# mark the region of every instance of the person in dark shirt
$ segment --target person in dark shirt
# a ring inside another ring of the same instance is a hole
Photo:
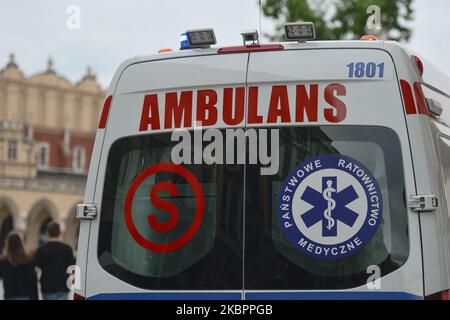
[[[47,228],[48,242],[38,248],[35,259],[35,264],[42,272],[40,279],[42,295],[45,300],[67,300],[68,298],[69,288],[67,284],[68,275],[67,268],[75,263],[71,247],[59,240],[60,236],[60,225],[52,221]]]
[[[37,300],[38,298],[37,280],[36,273],[32,258],[25,250],[23,244],[22,240],[19,234],[15,232],[10,232],[6,239],[5,252],[4,256],[0,259],[0,279],[3,279],[4,295],[5,300]]]

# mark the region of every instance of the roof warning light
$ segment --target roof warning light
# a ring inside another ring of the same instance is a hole
[[[307,40],[314,40],[316,36],[315,33],[315,28],[313,23],[311,22],[295,22],[291,23],[286,23],[285,26],[285,32],[287,41],[293,41],[304,42]]]
[[[212,28],[204,28],[206,29],[201,29],[189,30],[181,35],[181,50],[185,49],[200,48],[208,48],[212,45],[216,44],[216,39],[214,31]]]

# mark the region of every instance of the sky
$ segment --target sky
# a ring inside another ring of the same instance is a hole
[[[259,9],[257,0],[191,0],[187,1],[165,0],[119,0],[115,1],[97,0],[0,0],[0,70],[7,63],[10,53],[14,53],[20,69],[28,76],[46,69],[48,56],[52,57],[56,71],[73,82],[79,81],[85,75],[88,64],[95,71],[102,86],[107,87],[116,69],[125,59],[135,56],[153,54],[159,49],[169,47],[175,49],[179,48],[179,35],[187,29],[206,27],[214,27],[219,46],[238,44],[242,42],[240,34],[244,30],[259,29]],[[450,0],[414,0],[415,20],[410,24],[413,31],[409,46],[450,76],[450,26],[447,15],[450,10]],[[66,11],[74,4],[80,9],[80,29],[69,29],[66,23],[71,14]],[[271,33],[274,29],[274,21],[262,17],[262,33]]]

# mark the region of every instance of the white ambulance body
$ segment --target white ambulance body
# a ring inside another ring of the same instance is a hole
[[[97,132],[88,178],[84,204],[78,208],[81,219],[77,263],[81,270],[81,288],[74,291],[76,299],[358,299],[409,299],[446,298],[450,284],[450,81],[430,66],[424,65],[398,43],[389,41],[314,41],[305,43],[289,43],[185,50],[129,59],[121,65],[113,78]],[[176,144],[171,135],[181,127],[193,135],[214,128],[225,134],[227,129],[278,130],[279,166],[274,174],[261,175],[261,163],[207,163],[193,156],[197,162],[171,166],[171,152]],[[338,234],[329,234],[321,212],[331,208],[322,198],[322,189],[312,178],[321,165],[328,168],[324,174],[334,177],[335,203],[347,216],[334,217]],[[296,189],[291,212],[280,211],[291,181]],[[374,192],[357,186],[360,173],[375,180]],[[318,169],[302,181],[303,168],[308,172],[308,161]],[[349,244],[340,233],[357,234]],[[337,156],[341,169],[332,166]],[[167,182],[177,189],[168,192]],[[310,222],[305,222],[307,213],[312,213]],[[160,183],[167,183],[158,190],[152,191]],[[366,211],[377,202],[378,209]]]

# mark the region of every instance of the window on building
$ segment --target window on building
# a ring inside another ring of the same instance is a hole
[[[81,173],[85,171],[85,163],[86,153],[85,148],[78,146],[73,149],[73,164],[72,162],[74,172]]]
[[[10,161],[17,161],[17,141],[13,140],[9,140],[11,141],[8,141],[8,151],[7,153],[9,162]]]
[[[42,143],[38,146],[37,161],[37,165],[39,169],[47,169],[49,166],[50,151],[50,147],[48,143]]]

